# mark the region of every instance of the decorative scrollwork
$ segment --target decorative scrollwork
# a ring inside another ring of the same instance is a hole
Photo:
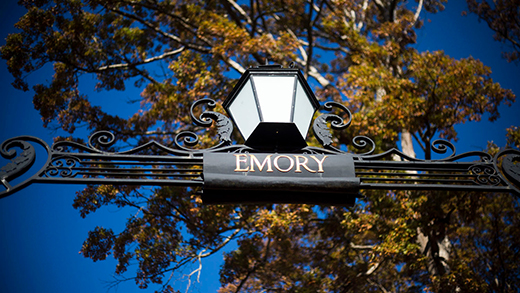
[[[507,154],[504,158],[502,162],[502,169],[507,179],[514,184],[519,187],[520,187],[520,155],[511,154]]]
[[[353,138],[352,143],[356,149],[361,150],[365,149],[370,146],[370,150],[362,154],[358,154],[359,156],[372,155],[376,148],[376,145],[374,141],[368,137],[364,136],[357,136]]]
[[[207,127],[211,126],[213,122],[216,122],[218,137],[219,135],[219,141],[229,143],[231,143],[231,135],[233,130],[233,126],[231,120],[226,116],[220,113],[212,111],[205,111],[200,114],[198,119],[194,113],[194,108],[199,105],[205,103],[209,109],[213,109],[216,105],[216,102],[213,100],[208,98],[199,100],[192,104],[190,109],[190,113],[191,117],[196,125],[200,126]]]
[[[450,142],[445,140],[439,139],[435,140],[431,143],[431,148],[433,152],[440,154],[444,154],[446,153],[449,148],[453,152],[447,157],[449,158],[454,156],[456,152],[455,146]]]
[[[28,185],[38,176],[45,166],[40,169],[39,171],[14,186],[11,186],[10,182],[15,179],[25,174],[34,165],[36,157],[36,151],[34,147],[30,142],[35,142],[44,148],[47,153],[47,162],[48,162],[51,151],[48,145],[42,140],[38,138],[30,136],[19,136],[7,140],[2,143],[0,147],[0,155],[6,159],[10,159],[12,160],[0,169],[0,183],[7,189],[0,192],[0,198],[4,197]],[[18,155],[14,148],[19,148],[22,150]]]
[[[108,148],[112,146],[116,141],[115,135],[111,132],[102,130],[103,131],[98,131],[92,134],[89,138],[88,142],[88,146],[92,149],[103,152],[99,149],[102,148]]]
[[[189,131],[183,131],[181,132],[175,136],[174,141],[175,146],[180,149],[187,151],[191,151],[192,149],[188,148],[194,146],[198,144],[199,140],[198,135],[193,132]],[[184,147],[184,146],[180,144],[181,141],[187,147]]]
[[[333,129],[339,130],[344,129],[350,125],[352,117],[350,110],[342,104],[335,102],[326,102],[323,107],[323,109],[328,111],[332,111],[333,107],[337,107],[347,114],[346,122],[342,117],[335,114],[322,114],[316,118],[313,124],[313,130],[315,135],[318,140],[323,146],[327,148],[331,146],[333,141],[332,138],[332,134],[329,127],[328,128],[327,122],[330,122]]]
[[[13,159],[0,169],[0,180],[7,189],[11,188],[7,180],[12,180],[18,177],[29,169],[33,164],[35,160],[35,151],[33,146],[29,143],[25,141],[19,140],[11,140],[3,143],[1,146],[0,152],[2,156],[7,159]],[[22,151],[19,155],[15,157],[16,153],[12,148],[19,147]]]
[[[57,177],[70,178],[76,176],[76,172],[72,169],[80,164],[80,160],[78,158],[71,156],[61,156],[53,159],[48,165],[48,166],[44,172],[45,175],[49,177]]]
[[[6,190],[0,192],[0,198],[9,195],[33,182],[58,182],[75,183],[80,182],[118,184],[122,183],[129,184],[187,185],[200,186],[204,184],[203,179],[199,178],[204,155],[210,152],[243,153],[254,153],[262,151],[243,145],[233,145],[231,138],[233,129],[231,120],[223,114],[211,111],[217,105],[213,99],[203,99],[194,103],[190,109],[190,114],[195,124],[202,127],[216,125],[219,142],[216,146],[203,149],[194,148],[199,144],[199,136],[194,131],[182,131],[173,138],[173,145],[167,146],[153,140],[128,150],[107,152],[116,142],[116,136],[108,131],[97,131],[90,136],[87,144],[71,141],[58,141],[50,147],[40,139],[28,136],[21,136],[7,140],[1,145],[0,154],[11,161],[0,169],[0,183]],[[436,140],[432,142],[429,149],[436,154],[449,154],[441,159],[421,159],[406,155],[396,147],[375,155],[376,143],[367,136],[355,136],[351,143],[357,153],[349,153],[333,146],[332,129],[339,130],[347,128],[351,123],[352,116],[350,111],[340,103],[326,102],[323,109],[330,112],[317,117],[313,124],[313,129],[316,137],[324,147],[306,146],[297,152],[312,154],[343,155],[352,156],[363,188],[404,190],[408,189],[433,188],[444,190],[460,190],[512,192],[520,196],[520,150],[505,149],[494,156],[481,151],[474,151],[456,155],[454,144],[445,140]],[[28,142],[36,142],[47,150],[47,161],[39,170],[22,182],[12,186],[10,182],[29,170],[35,161],[35,145]],[[164,164],[170,173],[153,173]],[[191,169],[178,167],[186,165],[193,166],[198,174],[192,174]],[[458,161],[469,157],[479,157],[474,162]],[[417,171],[413,177],[398,170]],[[333,113],[333,108],[337,108],[346,115]],[[194,108],[201,105],[205,108],[202,112]],[[16,155],[15,147],[22,150]],[[497,166],[501,162],[501,169]]]
[[[216,121],[217,131],[218,137],[219,135],[219,140],[224,142],[231,143],[231,136],[233,129],[232,123],[228,117],[220,113],[216,112],[206,112],[202,113],[201,118],[210,118]]]
[[[84,145],[74,141],[70,141],[66,140],[57,142],[52,145],[52,150],[58,152],[67,152],[68,148],[76,149],[76,150],[89,153],[107,153],[107,151],[102,150],[110,147],[115,144],[116,140],[114,134],[109,131],[104,130],[95,132],[89,137],[87,145]]]
[[[474,182],[480,185],[496,185],[500,184],[501,180],[499,176],[497,174],[496,170],[488,165],[477,164],[470,167],[469,170],[471,173],[477,176],[475,181]]]

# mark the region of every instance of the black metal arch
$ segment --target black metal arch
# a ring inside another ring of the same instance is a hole
[[[176,136],[172,148],[153,141],[129,150],[120,152],[104,151],[116,142],[113,134],[107,131],[96,132],[90,136],[87,145],[66,141],[57,142],[50,146],[41,139],[30,136],[19,136],[4,141],[0,147],[0,154],[11,161],[0,169],[0,181],[6,190],[0,191],[0,198],[5,197],[33,183],[103,184],[165,186],[169,185],[186,186],[205,186],[202,176],[204,155],[210,153],[255,153],[256,150],[244,145],[233,145],[231,137],[233,130],[232,123],[228,117],[220,113],[212,111],[216,104],[214,100],[203,99],[194,103],[190,110],[191,117],[196,125],[207,127],[215,124],[219,138],[219,144],[206,149],[193,149],[198,143],[198,137],[194,132],[183,131]],[[313,123],[313,132],[324,148],[306,147],[299,152],[309,154],[324,154],[334,156],[348,155],[352,157],[355,169],[355,175],[360,181],[360,189],[409,190],[448,190],[492,192],[509,192],[520,197],[520,151],[512,149],[503,150],[493,156],[485,152],[475,151],[457,155],[453,144],[444,140],[437,140],[432,143],[432,150],[440,155],[451,151],[445,158],[434,160],[423,160],[410,157],[395,148],[378,154],[373,154],[376,146],[373,140],[365,136],[357,136],[352,139],[353,148],[366,152],[358,153],[345,152],[334,147],[331,129],[344,129],[349,126],[352,116],[349,110],[339,103],[327,102],[322,109],[329,112],[335,107],[344,112],[346,118],[330,113],[321,114]],[[43,147],[47,153],[47,160],[36,173],[12,187],[11,182],[27,172],[35,163],[36,153],[33,144],[37,144]],[[198,118],[194,113],[194,108],[204,104],[208,107]],[[464,161],[473,156],[477,159],[470,162]]]

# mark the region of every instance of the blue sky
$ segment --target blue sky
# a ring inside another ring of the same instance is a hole
[[[0,287],[3,292],[104,292],[108,290],[107,283],[111,281],[116,262],[111,260],[95,263],[78,253],[89,231],[99,225],[112,228],[116,231],[122,228],[130,212],[113,208],[108,208],[82,219],[72,205],[75,192],[82,189],[81,185],[58,186],[41,184],[30,186],[9,197],[0,200]],[[493,78],[505,88],[512,89],[516,94],[520,94],[520,66],[508,63],[499,55],[504,45],[493,42],[492,33],[484,23],[479,23],[474,15],[461,16],[461,12],[465,7],[465,1],[451,1],[444,12],[434,15],[423,14],[423,18],[428,19],[423,30],[419,31],[417,48],[421,51],[443,50],[449,55],[457,59],[472,56],[492,68]],[[53,136],[61,134],[44,128],[39,115],[32,105],[32,92],[22,92],[14,89],[10,84],[13,80],[6,68],[5,61],[0,60],[0,84],[2,88],[2,104],[0,108],[0,141],[19,135],[33,135],[41,138],[50,144]],[[501,118],[493,124],[485,120],[478,123],[469,123],[457,127],[460,140],[455,144],[458,153],[485,149],[487,142],[491,140],[500,145],[505,145],[505,128],[514,125],[520,125],[520,101],[512,107],[501,107]],[[14,31],[13,25],[25,11],[15,5],[16,1],[0,1],[0,45],[4,45],[7,34]],[[194,292],[214,292],[219,288],[218,271],[221,255],[217,256],[202,268],[201,283],[192,285]],[[109,96],[112,100],[111,106],[123,111],[124,115],[130,115],[136,108],[127,104],[128,100],[138,97],[139,91],[127,91],[122,93],[93,93],[94,101],[100,103]],[[153,292],[153,290],[139,290],[131,281],[118,286],[117,292]],[[28,77],[30,81],[50,80],[52,73],[48,68]],[[176,288],[184,291],[185,282],[180,282]],[[7,162],[0,158],[0,167]],[[83,132],[86,139],[89,133]]]

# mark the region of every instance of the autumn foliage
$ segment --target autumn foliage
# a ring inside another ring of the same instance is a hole
[[[400,134],[407,134],[418,142],[428,160],[431,156],[431,143],[435,136],[457,141],[455,125],[488,117],[493,120],[499,117],[498,105],[514,103],[514,94],[493,81],[490,68],[472,58],[456,60],[442,52],[418,52],[414,47],[417,32],[422,27],[421,12],[442,13],[446,0],[397,1],[375,0],[244,1],[70,0],[21,0],[28,11],[16,25],[20,32],[10,35],[0,52],[15,79],[14,86],[22,90],[34,89],[34,104],[46,125],[56,124],[73,136],[78,125],[86,125],[89,130],[111,130],[121,142],[136,145],[152,140],[171,146],[174,134],[186,129],[204,133],[201,145],[211,145],[216,133],[192,125],[188,107],[196,100],[208,97],[222,102],[244,69],[269,61],[287,66],[293,61],[309,80],[321,102],[332,100],[343,103],[354,113],[352,127],[337,136],[336,145],[348,145],[354,134],[371,136],[382,150],[398,146]],[[520,285],[519,246],[520,221],[518,201],[510,195],[424,191],[410,192],[366,191],[355,207],[296,205],[203,205],[199,195],[191,188],[169,187],[147,189],[125,186],[89,186],[75,194],[74,206],[83,217],[111,205],[132,210],[124,229],[117,232],[108,227],[95,227],[88,236],[80,252],[97,262],[113,256],[119,262],[114,272],[123,280],[133,280],[142,288],[152,287],[160,292],[173,292],[176,280],[185,274],[194,280],[198,269],[204,269],[204,259],[228,247],[220,272],[221,292],[514,292]],[[79,86],[83,76],[95,77],[97,91],[121,91],[134,86],[141,88],[140,110],[127,119],[93,105]],[[54,67],[53,79],[43,84],[27,84],[26,75],[48,64]],[[509,130],[509,146],[519,147],[518,126]],[[485,9],[469,0],[471,9]]]

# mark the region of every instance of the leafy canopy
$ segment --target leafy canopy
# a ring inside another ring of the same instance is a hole
[[[479,18],[487,23],[490,29],[495,32],[494,39],[505,44],[507,44],[509,49],[506,51],[502,52],[503,57],[510,62],[517,61],[519,60],[520,46],[520,11],[518,8],[520,4],[519,0],[495,0],[490,3],[490,1],[484,0],[467,0],[468,6],[470,12],[476,14]]]
[[[437,136],[457,140],[454,125],[468,121],[479,121],[485,113],[493,120],[499,117],[498,105],[513,103],[515,95],[491,80],[490,69],[474,58],[456,60],[442,52],[419,52],[414,49],[416,33],[422,26],[421,12],[442,12],[446,0],[395,1],[375,0],[250,1],[96,0],[20,0],[27,12],[16,25],[20,32],[10,35],[0,52],[15,80],[14,87],[29,91],[26,75],[50,64],[54,67],[54,76],[50,82],[32,85],[35,106],[40,112],[45,126],[56,124],[72,136],[79,125],[87,125],[89,130],[110,130],[121,140],[137,145],[153,139],[167,146],[180,129],[201,130],[192,126],[188,115],[190,103],[207,96],[221,101],[230,91],[235,79],[248,67],[269,61],[285,65],[294,62],[309,80],[322,101],[334,100],[343,103],[355,113],[350,129],[338,135],[337,144],[348,144],[354,133],[368,135],[383,149],[395,146],[401,133],[412,134],[429,159],[431,155],[431,140]],[[89,186],[75,195],[74,206],[83,217],[109,205],[134,209],[122,232],[98,226],[88,236],[81,250],[82,254],[98,262],[111,255],[119,261],[115,271],[121,280],[132,279],[143,289],[153,284],[160,292],[172,292],[174,283],[190,265],[236,243],[236,248],[225,254],[221,272],[221,292],[289,291],[294,292],[407,292],[460,290],[464,292],[503,292],[519,286],[518,247],[518,203],[508,195],[466,194],[431,192],[365,192],[366,198],[353,208],[300,205],[245,206],[241,205],[204,206],[194,190],[177,187],[154,188],[150,191],[128,186]],[[82,76],[94,76],[97,91],[123,91],[130,86],[141,87],[140,110],[127,119],[93,105],[79,87]],[[431,261],[437,239],[451,239],[449,256],[440,263]],[[510,144],[518,147],[518,128],[510,129]],[[210,144],[216,135],[213,130],[206,133],[201,143]],[[422,247],[421,237],[428,240],[429,246]]]

